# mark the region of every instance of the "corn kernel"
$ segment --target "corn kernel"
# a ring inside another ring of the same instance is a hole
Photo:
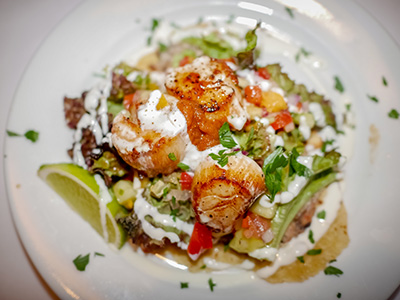
[[[163,109],[164,107],[168,106],[168,103],[164,95],[162,95],[159,100],[158,104],[156,105],[156,109],[159,110]]]

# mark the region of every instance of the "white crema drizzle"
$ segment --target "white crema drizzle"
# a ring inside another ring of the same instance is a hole
[[[82,146],[80,142],[82,138],[82,129],[89,128],[94,135],[97,145],[104,143],[102,142],[110,143],[111,140],[109,135],[107,107],[107,97],[109,96],[111,87],[111,78],[109,73],[109,76],[88,92],[84,101],[84,107],[87,112],[82,116],[77,125],[77,128],[74,134],[73,159],[74,163],[86,169],[87,168],[81,149]],[[100,119],[100,122],[97,120]]]
[[[147,216],[151,216],[154,220],[156,222],[169,227],[175,228],[180,231],[182,231],[191,236],[193,231],[194,225],[183,221],[178,218],[174,219],[169,215],[164,214],[160,214],[156,208],[146,201],[142,195],[144,189],[139,189],[137,194],[137,198],[134,204],[134,210],[137,216],[141,222],[144,232],[152,238],[160,241],[164,238],[168,238],[172,243],[176,243],[181,249],[186,250],[188,246],[187,244],[180,240],[180,238],[176,233],[172,232],[168,232],[160,228],[155,227],[151,224],[144,218]]]

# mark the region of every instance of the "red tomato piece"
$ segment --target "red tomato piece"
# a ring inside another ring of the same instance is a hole
[[[250,103],[257,105],[255,106],[260,106],[262,99],[262,91],[260,87],[256,85],[248,85],[250,86],[246,86],[245,91],[244,89],[245,97],[246,101]]]
[[[181,67],[192,62],[193,60],[193,58],[189,56],[184,56],[179,63],[180,68]]]
[[[180,182],[182,190],[191,190],[191,187],[193,179],[190,174],[189,174],[186,172],[182,172],[181,175]]]
[[[123,103],[124,108],[127,110],[129,110],[130,106],[133,104],[134,94],[133,92],[132,94],[128,94],[124,96]]]
[[[273,123],[271,123],[271,125],[274,129],[275,130],[281,129],[293,122],[292,116],[291,115],[289,111],[285,110],[284,110],[280,112],[275,116],[275,119]]]
[[[270,79],[271,75],[270,74],[266,68],[258,68],[256,72],[258,76],[260,76],[262,78],[267,80]]]
[[[194,228],[188,247],[187,251],[189,256],[192,258],[190,259],[196,260],[206,249],[210,249],[213,247],[212,234],[211,232],[206,225],[204,225],[198,222],[196,222],[194,226]]]
[[[242,227],[244,228],[243,235],[247,238],[253,238],[262,239],[263,234],[270,228],[271,224],[270,220],[264,218],[258,215],[251,212],[248,212],[247,216],[242,222]]]

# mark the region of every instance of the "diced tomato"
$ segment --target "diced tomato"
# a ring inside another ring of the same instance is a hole
[[[211,231],[207,228],[207,226],[202,224],[198,222],[196,222],[194,226],[194,228],[187,250],[188,254],[191,258],[193,260],[197,260],[198,257],[207,249],[211,249],[213,246],[212,235]]]
[[[191,190],[191,187],[193,179],[190,174],[189,174],[186,172],[182,172],[181,175],[180,182],[182,190]]]
[[[185,56],[180,60],[179,65],[180,67],[181,65],[181,67],[192,62],[193,60],[193,58],[189,56]]]
[[[297,109],[300,111],[302,108],[302,103],[299,101],[296,105]]]
[[[249,85],[248,87],[247,85],[244,91],[245,95],[245,98],[247,102],[255,104],[256,106],[260,106],[262,99],[262,91],[260,87],[256,85]]]
[[[253,238],[262,239],[263,234],[271,227],[271,223],[270,220],[264,218],[258,215],[251,212],[248,212],[247,216],[242,221],[242,228],[244,229],[243,234],[246,238]]]
[[[290,129],[294,129],[290,126],[287,126],[294,122],[289,111],[285,110],[284,110],[280,112],[275,116],[275,119],[273,123],[271,123],[271,126],[276,130],[284,128],[287,131],[290,131]]]
[[[266,68],[258,68],[256,72],[258,76],[260,76],[262,78],[267,80],[270,79],[271,75],[270,74]]]
[[[130,106],[133,104],[134,94],[133,92],[132,94],[128,94],[124,96],[123,103],[124,108],[127,110],[129,110]]]

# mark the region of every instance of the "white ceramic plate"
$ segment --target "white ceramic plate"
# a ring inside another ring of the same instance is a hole
[[[210,1],[172,0],[126,1],[86,1],[60,24],[43,44],[26,71],[15,98],[7,129],[20,133],[32,128],[40,132],[40,138],[35,144],[23,138],[7,137],[6,142],[5,170],[13,215],[23,242],[36,267],[48,283],[61,298],[84,299],[187,299],[258,299],[335,299],[339,291],[345,299],[386,299],[398,285],[400,277],[399,198],[396,192],[400,184],[398,148],[400,144],[400,121],[388,118],[388,112],[394,108],[399,110],[400,52],[394,43],[372,18],[352,2],[346,1],[269,1]],[[65,95],[72,97],[91,87],[95,80],[93,73],[98,72],[107,64],[113,65],[135,50],[144,46],[149,31],[152,17],[161,18],[166,22],[193,23],[201,17],[208,19],[227,19],[233,15],[238,23],[261,19],[272,31],[276,30],[298,48],[303,47],[321,58],[324,63],[321,69],[297,68],[291,55],[271,51],[270,61],[281,62],[295,79],[306,82],[335,101],[351,101],[356,117],[354,156],[348,164],[346,177],[347,189],[344,200],[349,214],[350,245],[339,258],[335,265],[345,272],[341,277],[319,275],[301,284],[270,285],[247,274],[192,274],[160,265],[136,255],[127,247],[120,252],[114,251],[49,188],[35,174],[41,163],[69,162],[66,152],[72,141],[72,133],[64,126],[62,100]],[[77,255],[91,253],[91,260],[85,272],[78,272],[72,262]],[[339,75],[347,92],[340,96],[333,88],[333,75]],[[293,6],[294,18],[290,17],[283,3]],[[209,277],[217,284],[213,292],[208,288]],[[189,289],[181,289],[179,282],[189,282]],[[370,100],[367,95],[376,96],[380,101],[376,103]],[[387,79],[388,86],[382,85],[382,75]],[[94,252],[104,253],[105,257],[93,256]],[[375,143],[369,141],[372,133]]]

